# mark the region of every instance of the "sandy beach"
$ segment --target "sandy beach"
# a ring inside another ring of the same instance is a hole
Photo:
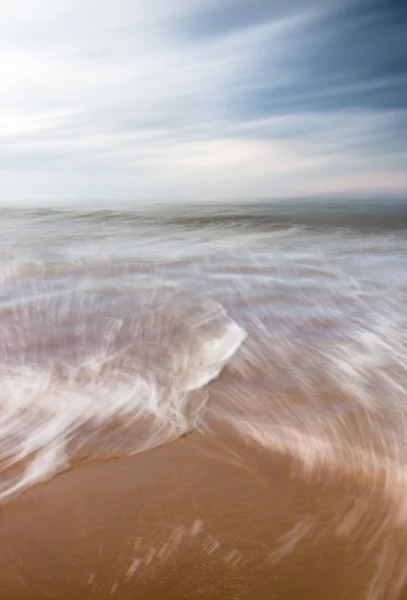
[[[85,465],[31,489],[2,507],[0,515],[0,597],[8,600],[61,599],[161,599],[197,598],[242,599],[313,600],[363,598],[372,576],[372,563],[361,547],[331,535],[317,536],[307,531],[309,518],[319,512],[320,531],[324,530],[324,519],[330,518],[332,507],[346,499],[346,493],[303,483],[288,476],[286,466],[276,457],[264,468],[255,469],[246,448],[241,450],[242,463],[232,462],[212,444],[194,434],[138,456]],[[329,510],[320,509],[325,503],[330,505]]]

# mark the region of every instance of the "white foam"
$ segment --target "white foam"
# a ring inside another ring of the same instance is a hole
[[[87,356],[83,364],[69,367],[62,376],[46,368],[14,368],[4,366],[1,370],[0,411],[0,458],[2,462],[2,478],[0,496],[3,500],[31,485],[47,478],[67,467],[77,454],[86,457],[139,452],[174,439],[196,426],[204,412],[206,396],[203,392],[198,398],[193,395],[220,374],[223,367],[240,345],[245,337],[243,330],[227,316],[221,306],[214,302],[204,299],[199,305],[193,300],[178,306],[175,316],[165,303],[158,318],[157,314],[148,319],[140,348],[142,352],[149,347],[144,343],[148,334],[162,342],[146,364],[143,355],[134,363],[140,372],[127,367],[131,357],[126,358],[124,370],[122,357],[110,356],[106,347],[92,358]],[[120,335],[116,330],[111,336]]]

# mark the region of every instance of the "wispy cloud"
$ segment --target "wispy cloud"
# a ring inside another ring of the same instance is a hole
[[[403,3],[393,0],[322,0],[274,2],[270,0],[127,0],[93,2],[89,0],[17,0],[4,7],[0,27],[0,197],[3,202],[19,199],[59,200],[115,197],[129,200],[222,198],[362,191],[407,191],[407,114],[406,103],[407,71],[405,31],[407,11]]]

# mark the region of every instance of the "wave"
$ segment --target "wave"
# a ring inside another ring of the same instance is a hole
[[[221,370],[243,341],[245,333],[226,313],[220,304],[207,298],[165,290],[155,290],[150,296],[150,302],[144,297],[143,314],[131,320],[106,319],[103,332],[96,349],[89,338],[74,362],[51,359],[50,350],[42,348],[40,338],[34,341],[37,363],[41,352],[45,363],[34,366],[20,366],[11,360],[0,368],[2,384],[0,395],[0,462],[2,473],[0,499],[5,500],[28,487],[80,462],[93,458],[137,453],[177,438],[198,425],[205,411],[207,397],[205,386],[220,374]],[[61,304],[54,308],[55,325],[63,328],[63,308]],[[24,349],[22,341],[28,337],[22,326],[20,331],[13,330],[19,341],[20,351]],[[50,315],[50,310],[37,304],[35,313],[38,325],[42,307]],[[65,317],[73,319],[74,310],[65,306]],[[61,337],[55,356],[65,343]],[[39,328],[37,335],[46,335]]]
[[[265,230],[298,226],[305,226],[315,228],[340,228],[373,231],[406,229],[407,225],[407,198],[347,199],[320,198],[320,199],[293,199],[244,203],[223,203],[199,205],[189,205],[187,211],[184,206],[166,205],[139,206],[130,208],[101,209],[90,206],[87,211],[82,208],[50,209],[1,209],[0,214],[5,218],[29,217],[40,221],[69,220],[99,223],[122,224],[137,226],[173,226],[196,229],[223,228]]]

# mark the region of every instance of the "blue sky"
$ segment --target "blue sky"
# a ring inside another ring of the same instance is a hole
[[[196,201],[221,199],[343,194],[397,193],[407,191],[407,7],[400,0],[144,0],[16,0],[2,7],[0,26],[0,201],[60,202],[99,199]]]

